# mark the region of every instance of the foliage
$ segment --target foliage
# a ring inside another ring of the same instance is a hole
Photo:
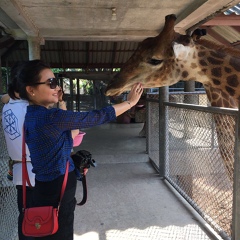
[[[50,69],[54,72],[52,73],[60,73],[64,72],[64,69],[62,68],[52,68]]]
[[[77,79],[72,79],[73,94],[76,94],[77,92],[77,86],[78,82],[79,82],[79,86],[80,94],[91,95],[94,93],[93,87],[93,81],[91,80],[83,79],[79,79],[79,81]],[[63,89],[66,94],[70,94],[70,79],[68,78],[63,78]]]
[[[76,68],[78,69],[72,68],[65,68],[67,69],[59,68],[52,68],[50,69],[54,72],[52,73],[57,73],[72,72],[84,72],[85,70],[81,68]]]
[[[92,95],[94,93],[93,88],[93,81],[84,79],[80,79],[80,83],[79,86],[80,84],[79,88],[80,86],[80,92],[81,90],[83,94]]]

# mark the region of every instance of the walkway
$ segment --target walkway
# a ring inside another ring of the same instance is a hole
[[[91,167],[87,175],[88,191],[88,199],[85,205],[76,207],[75,216],[75,236],[74,240],[204,240],[215,239],[203,226],[192,212],[183,204],[160,178],[152,166],[148,161],[148,157],[146,153],[146,139],[138,137],[138,134],[144,124],[118,124],[112,123],[85,130],[86,134],[82,144],[75,151],[82,149],[89,150],[92,154],[98,165],[96,168]],[[77,197],[78,203],[82,197],[82,189],[81,182],[78,182]]]

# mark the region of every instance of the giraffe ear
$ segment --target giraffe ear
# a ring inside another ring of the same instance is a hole
[[[190,51],[190,47],[188,46],[184,46],[183,44],[179,44],[175,42],[173,44],[173,49],[175,57],[180,60],[186,60],[188,56]]]
[[[203,36],[207,34],[207,30],[205,29],[198,29],[194,30],[194,31],[191,35],[191,36],[195,41],[199,39]]]

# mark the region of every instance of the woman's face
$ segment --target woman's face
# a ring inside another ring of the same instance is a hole
[[[50,69],[45,69],[41,71],[40,76],[41,77],[39,83],[33,86],[28,86],[28,89],[31,89],[29,90],[27,90],[30,96],[30,99],[33,104],[35,104],[43,106],[48,108],[53,105],[53,104],[58,102],[58,92],[60,89],[60,88],[53,79],[55,77],[53,73]],[[54,89],[50,88],[50,83],[52,82],[56,83],[51,85],[53,86],[51,87],[55,87]]]

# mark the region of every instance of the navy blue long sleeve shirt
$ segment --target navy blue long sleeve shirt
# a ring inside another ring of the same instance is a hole
[[[56,108],[48,109],[44,107],[35,105],[28,106],[25,118],[25,140],[28,146],[33,167],[33,171],[36,175],[36,179],[39,181],[51,181],[64,174],[65,172],[67,159],[70,161],[69,173],[74,170],[74,163],[70,156],[73,145],[73,141],[71,133],[71,130],[87,128],[109,122],[116,119],[116,114],[114,109],[111,105],[100,110],[95,110],[88,112],[75,112],[58,109]]]

